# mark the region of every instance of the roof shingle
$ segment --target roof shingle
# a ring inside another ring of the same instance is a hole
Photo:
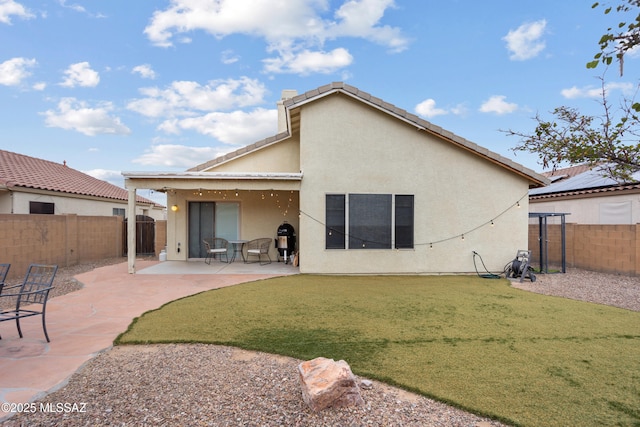
[[[530,200],[536,200],[570,196],[574,196],[621,191],[637,190],[640,189],[640,171],[632,175],[633,181],[626,183],[620,183],[611,178],[604,176],[603,171],[597,166],[591,166],[587,164],[581,164],[544,173],[544,175],[550,178],[552,182],[549,186],[530,190],[529,195]]]
[[[62,164],[7,151],[0,149],[0,187],[11,189],[22,187],[43,190],[123,201],[128,201],[128,190],[98,179]],[[157,205],[157,203],[137,195],[137,202]]]

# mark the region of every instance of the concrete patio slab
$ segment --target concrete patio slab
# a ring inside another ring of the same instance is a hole
[[[126,329],[133,319],[170,301],[204,291],[267,278],[298,273],[298,269],[290,265],[275,263],[263,266],[238,262],[229,264],[213,262],[209,266],[203,262],[151,261],[137,260],[137,274],[128,274],[127,262],[100,268],[75,277],[84,286],[81,290],[51,299],[47,306],[47,328],[52,342],[46,343],[39,317],[26,319],[21,322],[24,337],[20,340],[14,322],[3,322],[0,327],[0,422],[10,417],[17,404],[32,402],[64,386],[74,372],[96,355],[111,348],[115,338]]]
[[[144,268],[137,273],[140,274],[279,274],[294,274],[299,272],[298,268],[291,265],[278,262],[274,262],[264,265],[257,263],[246,263],[239,261],[228,263],[212,260],[210,264],[195,260],[193,261],[167,261],[158,263],[151,267]]]

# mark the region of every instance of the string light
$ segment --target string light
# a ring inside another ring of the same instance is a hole
[[[494,228],[496,220],[505,214],[514,207],[521,208],[520,201],[529,195],[527,191],[515,204],[511,204],[511,205],[493,218],[464,233],[458,234],[454,236],[435,241],[431,241],[428,243],[415,243],[414,246],[419,246],[428,245],[431,250],[435,244],[443,243],[455,239],[465,240],[465,235],[470,234],[488,225]],[[300,218],[303,215],[322,225],[329,230],[328,234],[331,235],[333,230],[329,228],[321,221],[300,210],[298,214]],[[362,247],[365,247],[365,241],[356,237],[357,236],[351,236],[347,233],[340,233],[353,239],[357,239],[363,241]]]

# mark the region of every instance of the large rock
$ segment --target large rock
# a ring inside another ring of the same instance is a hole
[[[321,411],[325,408],[364,405],[356,379],[347,363],[343,360],[336,362],[332,359],[321,357],[298,364],[298,368],[301,384],[303,400],[313,411]]]

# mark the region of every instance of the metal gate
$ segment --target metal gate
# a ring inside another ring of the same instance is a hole
[[[149,216],[137,215],[136,218],[136,255],[155,256],[155,220]],[[123,256],[127,256],[128,250],[128,231],[127,218],[125,218],[123,222]]]

